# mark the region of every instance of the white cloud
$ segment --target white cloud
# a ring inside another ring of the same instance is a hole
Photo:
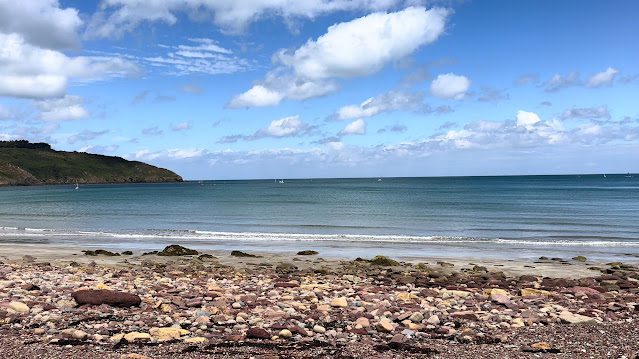
[[[58,121],[83,119],[89,116],[89,112],[82,107],[83,99],[78,96],[67,95],[60,98],[54,98],[37,101],[36,106],[41,110],[40,117],[41,119],[47,121]]]
[[[419,48],[434,41],[443,33],[449,11],[444,9],[436,8],[428,10],[422,7],[410,7],[401,11],[388,13],[378,12],[347,22],[337,24],[329,27],[326,33],[315,40],[308,40],[304,45],[293,51],[281,50],[273,57],[278,67],[269,72],[263,81],[246,92],[235,97],[231,102],[231,107],[269,106],[275,105],[285,98],[300,100],[326,95],[339,89],[334,79],[370,75],[380,70],[389,63],[399,60],[414,52]],[[269,101],[239,101],[257,90],[268,96]],[[237,101],[243,105],[238,106]]]
[[[267,16],[280,16],[287,20],[301,17],[313,19],[317,16],[338,11],[360,10],[375,11],[387,9],[397,4],[399,0],[307,0],[303,1],[293,0],[252,0],[249,4],[243,1],[213,0],[174,0],[152,1],[130,0],[108,0],[103,2],[101,10],[93,15],[86,32],[91,36],[106,37],[120,36],[126,32],[132,31],[143,22],[162,22],[172,26],[178,21],[179,13],[185,13],[196,20],[210,20],[224,31],[235,33],[241,32],[251,23]]]
[[[562,89],[567,87],[581,85],[582,83],[577,72],[572,72],[566,75],[556,74],[544,83],[541,85],[544,87],[544,91],[549,92],[555,92]]]
[[[272,121],[269,125],[264,131],[267,135],[275,137],[281,137],[288,136],[299,133],[303,128],[303,122],[299,118],[299,116],[291,116],[276,120]]]
[[[261,85],[256,85],[247,91],[241,94],[236,96],[229,102],[228,107],[232,108],[251,107],[260,107],[277,105],[283,99],[284,95],[276,91],[271,90]]]
[[[248,141],[252,141],[268,137],[282,138],[284,137],[301,136],[309,134],[316,128],[302,121],[298,115],[285,117],[277,120],[271,121],[267,127],[259,129],[254,133],[250,135],[245,135],[239,134],[226,136],[221,138],[217,143],[234,143],[241,140]]]
[[[292,68],[299,77],[310,79],[363,76],[377,72],[388,63],[402,58],[412,53],[420,47],[436,40],[444,31],[448,10],[438,8],[427,10],[422,7],[410,7],[402,11],[390,13],[374,13],[354,20],[329,27],[327,33],[321,36],[316,41],[311,40],[293,52],[281,51],[277,56],[278,60],[287,66]]]
[[[425,109],[425,105],[423,102],[423,96],[418,93],[410,93],[394,91],[390,91],[381,95],[367,99],[358,105],[349,105],[341,107],[337,112],[337,119],[344,120],[356,118],[371,117],[384,112],[388,112],[398,110],[416,110]]]
[[[7,34],[15,33],[21,34],[27,42],[42,48],[60,49],[77,47],[79,43],[77,32],[82,23],[77,10],[72,8],[61,9],[58,0],[29,0],[19,1],[1,0],[0,5],[0,32]]]
[[[62,53],[54,50],[45,49],[26,43],[23,37],[17,34],[0,34],[0,96],[5,96],[29,98],[43,98],[64,96],[69,79],[80,81],[94,81],[103,79],[107,77],[119,77],[133,74],[140,71],[135,64],[123,59],[110,57],[69,57]]]
[[[189,159],[193,158],[200,157],[206,153],[206,151],[202,149],[171,149],[167,151],[167,155],[169,158],[176,159]]]
[[[68,136],[67,141],[69,144],[73,144],[77,142],[84,142],[92,140],[101,136],[109,132],[109,130],[94,131],[88,130],[84,130],[82,131],[69,137]],[[87,151],[82,151],[85,152]]]
[[[251,67],[251,64],[245,59],[235,56],[231,50],[222,47],[213,40],[204,38],[191,38],[188,45],[181,45],[175,46],[161,45],[160,48],[167,52],[160,55],[141,58],[139,60],[145,62],[154,67],[162,68],[164,72],[174,75],[185,75],[197,73],[209,74],[209,75],[234,73],[245,70]]]
[[[341,135],[361,135],[366,133],[366,123],[364,119],[358,119],[354,121],[345,126],[343,130],[339,131]]]
[[[520,109],[517,113],[517,126],[523,127],[529,130],[531,130],[535,125],[541,121],[540,117],[535,113],[521,110]]]
[[[601,72],[595,74],[589,77],[587,81],[587,87],[600,87],[606,85],[611,85],[614,80],[615,76],[620,72],[617,68],[608,67],[607,69]]]
[[[172,128],[173,131],[178,132],[188,130],[191,128],[191,123],[186,121],[184,121],[173,125]]]
[[[451,73],[437,75],[435,80],[432,81],[430,88],[431,94],[437,97],[449,99],[454,99],[458,100],[463,99],[471,84],[470,80],[464,76],[458,75]]]
[[[606,106],[597,106],[599,107],[583,108],[575,108],[565,111],[561,116],[562,119],[575,119],[573,118],[589,119],[610,118],[610,114]]]
[[[152,151],[147,149],[143,149],[134,153],[131,157],[138,160],[148,161],[149,160],[153,160],[161,156],[162,154],[161,152],[157,151]]]

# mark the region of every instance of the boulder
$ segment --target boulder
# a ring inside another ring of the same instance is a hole
[[[348,303],[346,298],[344,297],[339,297],[331,300],[330,305],[333,307],[339,307],[343,308],[348,306]]]
[[[239,257],[255,258],[259,257],[258,256],[240,251],[235,250],[233,251],[232,251],[230,255],[232,256]]]
[[[82,252],[86,254],[84,255],[91,256],[96,256],[100,255],[109,256],[120,256],[120,254],[106,250],[100,249],[96,250],[83,250]]]
[[[396,266],[400,264],[396,261],[385,256],[375,256],[374,258],[370,260],[370,263],[374,265],[383,266]]]
[[[568,311],[562,311],[559,316],[560,319],[564,322],[570,324],[574,324],[595,323],[596,319],[594,318],[578,314],[572,313]]]
[[[100,305],[104,304],[116,307],[124,307],[139,306],[141,303],[141,298],[134,294],[118,291],[103,289],[97,290],[79,290],[73,293],[72,296],[75,301],[78,305]]]
[[[312,250],[305,250],[297,252],[297,255],[315,255],[319,254],[319,252]]]
[[[162,251],[157,253],[158,256],[177,256],[194,255],[198,255],[199,253],[198,251],[194,250],[178,245],[170,245],[166,247]]]

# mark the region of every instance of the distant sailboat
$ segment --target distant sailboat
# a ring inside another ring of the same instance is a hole
[[[606,174],[603,174],[603,178],[606,178]]]
[[[380,182],[383,180],[380,178],[379,177],[377,181]]]
[[[77,181],[76,180],[75,189],[76,190],[80,189],[79,188],[79,185]]]
[[[632,175],[629,173],[628,172],[625,176],[625,178],[632,178]]]
[[[284,180],[282,179],[278,181],[280,182],[278,183],[283,184],[284,182]]]

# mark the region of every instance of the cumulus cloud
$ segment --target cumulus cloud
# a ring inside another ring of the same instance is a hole
[[[88,111],[82,106],[83,100],[80,96],[67,95],[60,98],[54,98],[38,101],[36,104],[37,108],[41,111],[40,116],[41,119],[47,121],[55,121],[76,120],[83,119],[89,116]]]
[[[190,149],[171,149],[167,151],[168,156],[169,158],[178,159],[189,159],[199,157],[205,154],[206,152],[205,150],[201,149],[192,148]]]
[[[221,138],[217,143],[233,143],[241,140],[252,141],[268,137],[279,138],[308,135],[317,128],[302,121],[298,115],[281,118],[281,119],[271,121],[267,127],[260,129],[251,135],[232,135]]]
[[[339,134],[342,135],[362,135],[366,133],[366,123],[364,119],[358,119],[348,124],[341,130]]]
[[[154,1],[126,0],[110,0],[103,2],[101,10],[94,14],[88,26],[87,35],[107,38],[122,35],[133,30],[143,22],[160,22],[170,25],[175,24],[178,20],[180,13],[184,13],[196,20],[211,21],[225,32],[238,33],[244,31],[249,24],[267,16],[281,16],[290,23],[296,18],[307,18],[312,19],[320,15],[341,11],[350,11],[354,10],[375,11],[387,9],[397,4],[399,0],[309,0],[305,1],[289,0],[256,0],[248,4],[244,2],[230,2],[226,0],[176,0]]]
[[[611,85],[613,82],[615,77],[619,72],[617,68],[608,67],[607,69],[601,72],[594,74],[588,78],[586,85],[589,87],[600,87],[606,85]]]
[[[81,82],[95,81],[110,77],[118,77],[131,75],[139,72],[138,66],[128,60],[112,57],[69,57],[58,51],[38,47],[27,43],[21,35],[15,33],[9,34],[0,33],[0,85],[0,96],[6,96],[28,98],[40,98],[59,97],[65,94],[68,82],[72,79]]]
[[[463,99],[471,84],[470,80],[466,77],[452,73],[438,75],[432,82],[430,86],[430,93],[434,96],[441,98],[458,100]]]
[[[234,97],[227,106],[230,108],[255,107],[273,106],[278,104],[283,99],[284,95],[276,91],[271,90],[261,85],[256,85],[245,92]]]
[[[542,84],[545,92],[555,92],[568,87],[581,85],[582,83],[577,72],[572,72],[566,75],[555,74],[548,80]]]
[[[519,110],[516,117],[517,119],[517,125],[528,129],[532,128],[533,126],[541,121],[540,117],[535,113],[533,112],[529,112],[521,110]]]
[[[400,60],[425,45],[433,42],[443,33],[449,11],[439,8],[427,10],[422,7],[410,7],[401,11],[388,13],[378,12],[347,22],[331,25],[325,34],[314,40],[309,40],[302,46],[294,50],[279,50],[273,58],[278,67],[269,72],[263,81],[231,100],[230,107],[272,106],[286,98],[301,100],[325,95],[338,90],[336,79],[369,75],[379,71],[389,63]],[[269,100],[258,100],[265,97]]]
[[[7,34],[20,34],[29,43],[42,48],[59,49],[76,48],[79,44],[77,32],[83,23],[76,9],[71,8],[61,9],[58,0],[41,0],[37,1],[0,1],[0,32]]]
[[[368,75],[378,71],[388,63],[402,58],[424,45],[435,41],[444,31],[448,11],[438,8],[427,10],[422,7],[410,7],[402,11],[391,13],[374,13],[354,20],[329,27],[327,33],[315,40],[311,40],[293,52],[280,51],[277,56],[278,60],[285,65],[292,68],[298,76],[310,79],[319,79],[335,77],[351,77]]]

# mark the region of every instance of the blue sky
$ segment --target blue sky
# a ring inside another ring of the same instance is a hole
[[[188,179],[531,174],[639,172],[639,43],[635,38],[639,3],[632,1],[538,1],[260,0],[231,2],[220,0],[186,0],[20,1],[0,0],[0,138],[51,142],[55,148],[121,156],[170,168]]]

